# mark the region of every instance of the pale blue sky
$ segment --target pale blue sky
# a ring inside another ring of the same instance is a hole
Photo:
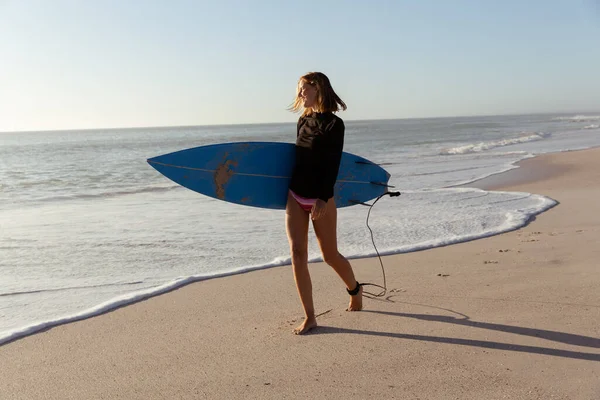
[[[298,117],[285,109],[293,99],[297,77],[309,71],[322,71],[329,76],[337,92],[348,103],[348,111],[340,114],[345,120],[545,112],[571,112],[600,110],[600,8],[598,0],[455,0],[310,0],[306,1],[260,0],[169,1],[129,0],[68,1],[64,0],[0,0],[0,131],[184,125],[226,124],[295,121]]]

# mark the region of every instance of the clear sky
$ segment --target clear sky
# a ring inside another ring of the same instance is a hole
[[[340,115],[345,119],[365,119],[600,110],[600,0],[303,0],[215,0],[211,1],[151,0],[0,0],[0,131],[284,122],[296,121],[297,116],[286,110],[293,98],[298,77],[309,71],[325,72],[349,109]]]

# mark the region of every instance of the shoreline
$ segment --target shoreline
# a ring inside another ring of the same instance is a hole
[[[523,159],[513,164],[515,168],[500,172],[462,184],[449,186],[446,188],[475,188],[485,190],[502,190],[513,186],[526,184],[543,181],[553,178],[568,172],[570,166],[566,165],[557,165],[546,161],[546,159],[541,157],[565,153],[579,152],[583,152],[600,148],[600,146],[582,149],[539,154],[532,157]]]
[[[342,311],[348,298],[336,275],[322,263],[310,264],[319,327],[314,334],[298,337],[290,333],[302,316],[290,268],[269,268],[195,283],[82,321],[62,325],[0,346],[0,358],[7,372],[0,389],[5,398],[120,398],[210,397],[281,398],[307,395],[306,382],[312,385],[310,393],[322,397],[354,397],[497,398],[507,395],[513,398],[592,398],[600,393],[600,329],[596,324],[600,317],[597,265],[600,218],[595,195],[600,193],[599,181],[600,148],[536,156],[520,163],[542,169],[544,176],[534,181],[511,181],[510,185],[483,183],[508,191],[523,191],[549,196],[561,204],[537,216],[534,221],[515,231],[423,251],[383,256],[388,285],[388,298],[381,300],[365,300],[365,311],[356,314]],[[351,260],[360,281],[381,282],[381,272],[376,258]]]

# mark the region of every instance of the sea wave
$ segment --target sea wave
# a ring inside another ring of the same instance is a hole
[[[591,124],[591,125],[586,126],[582,129],[596,129],[600,128],[600,125],[595,124]]]
[[[444,149],[440,151],[439,155],[454,155],[476,153],[495,148],[508,146],[523,143],[541,140],[550,137],[550,134],[541,132],[537,133],[533,133],[514,138],[509,138],[501,140],[468,144],[460,146]]]
[[[600,120],[600,115],[595,116],[583,115],[574,115],[576,116],[564,117],[556,117],[552,119],[555,121],[578,122],[596,121]]]
[[[42,202],[50,202],[70,200],[85,199],[111,198],[121,196],[139,194],[143,193],[164,192],[180,188],[182,187],[178,185],[170,185],[168,186],[153,186],[128,190],[118,190],[95,193],[87,193],[58,196],[51,196],[38,199]]]

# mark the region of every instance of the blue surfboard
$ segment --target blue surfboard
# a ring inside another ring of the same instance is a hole
[[[274,142],[235,142],[196,147],[158,156],[147,160],[152,167],[171,180],[187,188],[210,197],[237,204],[272,209],[285,209],[289,187],[295,159],[295,144]],[[338,208],[345,207],[371,200],[385,193],[390,175],[381,167],[362,157],[344,152],[341,159],[341,163],[334,190],[334,199]]]

